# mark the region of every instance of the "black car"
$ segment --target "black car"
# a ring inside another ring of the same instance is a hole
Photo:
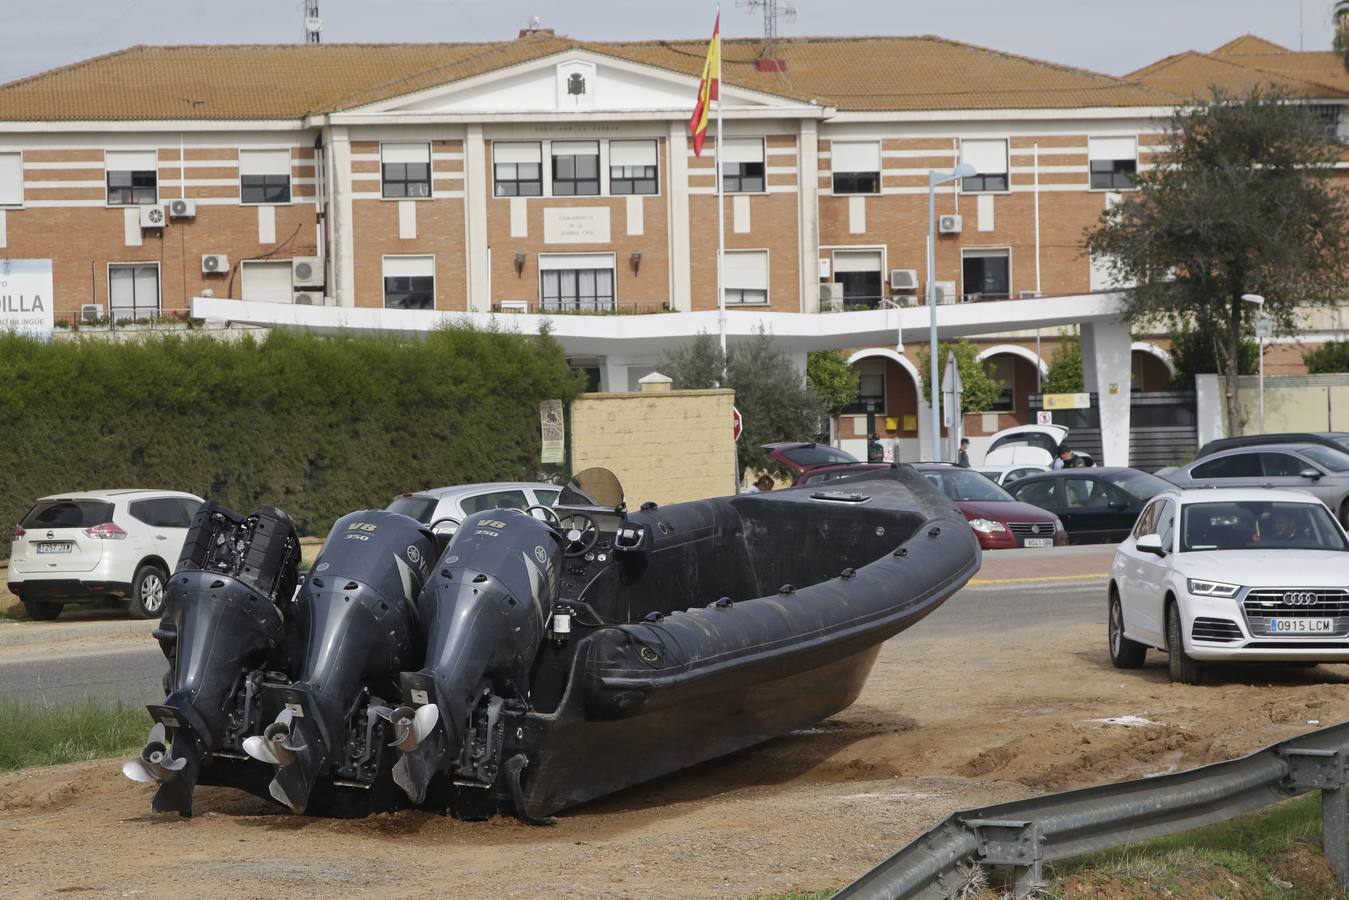
[[[1319,444],[1349,453],[1349,432],[1318,432],[1314,433],[1280,433],[1249,435],[1216,439],[1208,442],[1197,453],[1195,459],[1204,457],[1218,452],[1242,447],[1269,444]]]
[[[1005,488],[1015,499],[1046,509],[1060,518],[1072,544],[1121,541],[1129,534],[1144,504],[1155,495],[1174,486],[1163,479],[1136,469],[1120,467],[1093,467],[1053,471],[1024,477]]]

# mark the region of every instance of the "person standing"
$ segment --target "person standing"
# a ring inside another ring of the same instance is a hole
[[[968,438],[961,437],[959,448],[955,462],[957,466],[968,468],[970,467],[970,461],[968,453],[968,449],[970,442]]]

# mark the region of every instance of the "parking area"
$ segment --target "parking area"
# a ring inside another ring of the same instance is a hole
[[[200,789],[196,818],[186,821],[149,812],[146,790],[119,776],[117,760],[27,771],[0,778],[0,846],[6,857],[0,889],[23,895],[60,890],[163,894],[189,876],[207,896],[257,895],[323,887],[393,896],[422,894],[451,882],[462,896],[748,896],[839,887],[954,810],[1038,793],[1168,771],[1235,756],[1325,723],[1349,719],[1349,667],[1227,667],[1202,688],[1170,684],[1160,654],[1135,673],[1112,669],[1106,652],[1104,582],[1110,547],[1046,550],[1046,556],[991,554],[974,582],[925,621],[887,644],[858,703],[819,726],[566,812],[553,828],[535,828],[507,818],[472,824],[414,811],[350,821],[295,817],[236,791]],[[114,622],[67,623],[89,632],[68,665],[141,646],[139,637],[107,634]],[[18,670],[5,634],[42,625],[0,624],[0,681],[9,684]],[[149,656],[140,675],[158,678],[158,662]]]

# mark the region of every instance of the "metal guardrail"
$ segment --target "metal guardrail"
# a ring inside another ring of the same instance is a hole
[[[1248,756],[1179,773],[1083,789],[957,813],[893,855],[837,894],[835,898],[950,898],[968,884],[971,866],[1014,869],[1016,897],[1028,896],[1041,881],[1043,863],[1210,825],[1316,789],[1322,792],[1323,850],[1341,886],[1349,886],[1349,818],[1346,811],[1346,761],[1349,757],[1349,722],[1280,742]]]

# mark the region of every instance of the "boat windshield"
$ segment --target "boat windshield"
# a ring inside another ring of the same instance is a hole
[[[563,489],[555,505],[566,507],[592,507],[616,509],[623,504],[624,494],[621,484],[612,471],[602,467],[592,467],[576,473]]]
[[[956,501],[1004,501],[1011,502],[1015,499],[1003,489],[983,475],[970,469],[954,468],[949,470],[933,471],[923,471],[924,476],[950,499]]]
[[[1185,503],[1182,516],[1181,552],[1225,550],[1250,550],[1296,549],[1349,551],[1349,545],[1327,509],[1320,503],[1263,501]]]

